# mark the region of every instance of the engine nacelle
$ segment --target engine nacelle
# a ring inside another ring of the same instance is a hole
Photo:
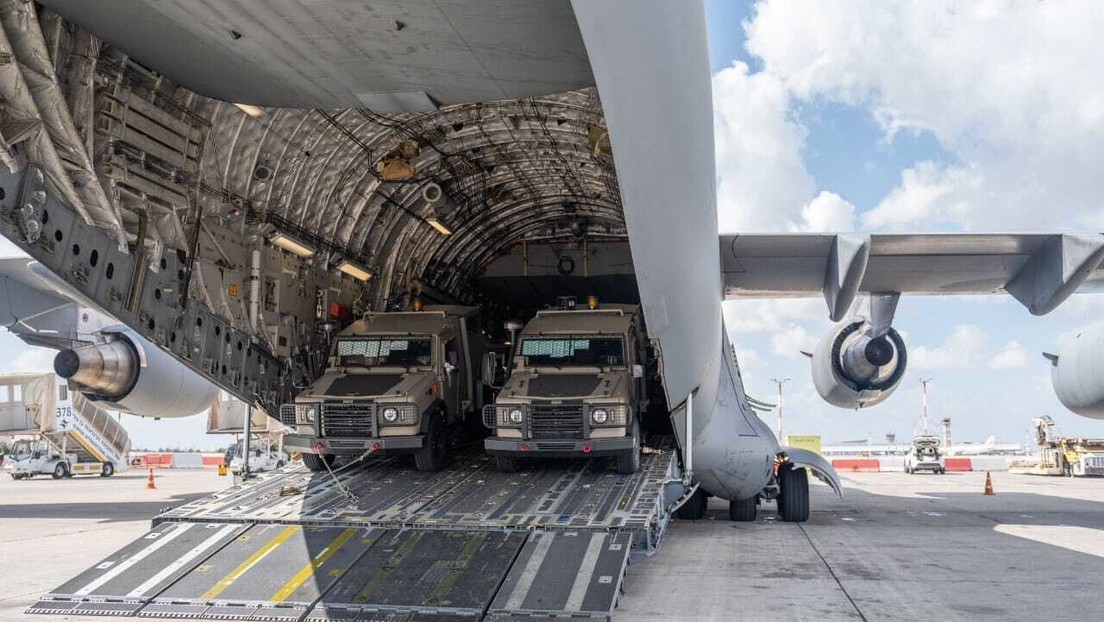
[[[814,384],[821,397],[831,404],[842,408],[853,409],[875,405],[887,398],[898,386],[904,374],[907,362],[907,356],[905,344],[896,330],[889,328],[885,335],[876,337],[872,335],[871,325],[863,318],[855,318],[840,325],[826,338],[820,342],[812,356],[812,365]]]
[[[1061,403],[1070,410],[1082,416],[1097,419],[1104,419],[1104,324],[1097,324],[1060,337],[1058,355],[1045,355],[1052,361],[1051,380],[1057,396]]]
[[[106,342],[62,350],[55,356],[54,367],[58,375],[71,381],[89,398],[104,403],[108,407],[143,416],[161,418],[176,418],[194,415],[208,409],[217,397],[217,387],[177,361],[170,355],[129,329],[104,330],[104,336],[110,338]]]

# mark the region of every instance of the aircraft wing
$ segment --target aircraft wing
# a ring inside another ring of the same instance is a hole
[[[1104,292],[1104,234],[979,234],[728,234],[719,236],[725,300],[824,296],[833,322],[842,320],[858,293],[953,295],[1009,293],[1035,315],[1048,314],[1075,291]]]

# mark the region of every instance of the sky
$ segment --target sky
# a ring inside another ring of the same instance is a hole
[[[1104,231],[1104,176],[1097,171],[1104,160],[1104,83],[1097,74],[1104,61],[1104,45],[1091,27],[1104,21],[1104,3],[991,0],[963,3],[934,0],[764,0],[706,0],[713,87],[719,223],[722,232],[1083,231]],[[894,325],[908,341],[910,364],[900,389],[881,405],[855,412],[832,408],[815,395],[806,351],[832,329],[822,299],[725,303],[725,317],[749,394],[768,403],[777,401],[775,378],[791,378],[784,386],[785,431],[794,434],[818,434],[827,442],[861,439],[908,438],[918,430],[921,378],[931,378],[929,400],[932,421],[950,417],[955,441],[980,441],[993,434],[1003,442],[1026,442],[1031,417],[1051,414],[1065,434],[1104,436],[1104,423],[1075,416],[1055,399],[1042,351],[1054,351],[1059,335],[1095,322],[1104,301],[1081,295],[1045,318],[1035,318],[1009,297],[902,298]],[[227,440],[204,435],[204,417],[170,421],[123,418],[137,446],[221,447]],[[0,330],[0,372],[50,370],[53,352],[33,349]],[[0,239],[0,257],[14,249]],[[774,412],[763,417],[775,426]]]
[[[1104,57],[1104,47],[1090,27],[1104,17],[1104,3],[983,1],[966,3],[936,1],[710,1],[706,3],[713,77],[719,222],[722,232],[780,231],[1101,231],[1104,224],[1104,178],[1097,170],[1104,159],[1104,83],[1094,76]],[[931,378],[929,401],[932,421],[951,417],[954,439],[979,441],[993,435],[1006,442],[1024,442],[1032,416],[1053,415],[1064,434],[1104,435],[1104,424],[1068,413],[1054,396],[1043,351],[1054,351],[1058,335],[1095,322],[1104,301],[1082,295],[1045,318],[1035,318],[1010,297],[902,298],[894,324],[909,345],[910,366],[897,392],[881,405],[855,412],[828,407],[814,392],[808,360],[798,352],[811,349],[832,330],[822,300],[725,303],[725,315],[749,394],[771,403],[778,401],[775,379],[791,378],[784,386],[784,429],[793,434],[819,434],[827,441],[910,437],[919,428],[921,378]],[[775,415],[763,417],[774,427]]]

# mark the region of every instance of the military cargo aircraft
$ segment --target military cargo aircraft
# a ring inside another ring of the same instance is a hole
[[[641,306],[682,461],[697,491],[685,499],[690,516],[701,514],[706,494],[730,501],[734,519],[763,496],[788,499],[792,521],[809,516],[804,465],[839,490],[832,467],[812,452],[781,446],[749,405],[721,317],[722,300],[822,295],[829,318],[839,323],[812,354],[813,381],[826,401],[849,410],[883,402],[900,385],[908,351],[892,320],[903,295],[1010,294],[1036,316],[1050,312],[1074,292],[1100,290],[1104,234],[718,234],[711,98],[704,12],[700,2],[593,0],[521,2],[174,0],[1,0],[0,93],[5,103],[0,126],[0,231],[34,259],[26,268],[62,284],[121,324],[49,335],[32,327],[51,308],[12,304],[5,322],[30,342],[60,347],[74,382],[126,405],[127,397],[165,386],[159,378],[184,374],[159,416],[190,416],[209,390],[190,380],[204,379],[273,414],[322,373],[330,336],[343,320],[371,310],[405,309],[415,296],[430,303],[477,305],[496,327],[567,294]],[[1055,381],[1078,413],[1104,417],[1099,331],[1054,356]]]

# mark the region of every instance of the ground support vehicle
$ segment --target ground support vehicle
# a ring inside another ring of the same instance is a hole
[[[904,469],[906,473],[916,473],[922,471],[927,471],[943,475],[946,471],[946,460],[940,448],[940,441],[937,437],[929,435],[922,435],[914,438],[912,446],[906,455],[904,461]]]
[[[485,341],[476,328],[477,308],[459,306],[427,306],[420,311],[371,313],[342,331],[334,341],[327,370],[296,398],[295,403],[281,406],[280,421],[296,431],[284,437],[285,450],[302,453],[304,464],[313,471],[330,469],[338,456],[405,453],[413,454],[419,470],[437,471],[447,463],[451,436],[455,428],[482,407]]]
[[[282,468],[291,462],[288,454],[281,450],[276,443],[255,439],[251,444],[250,450],[249,469],[250,473],[262,473]],[[228,452],[231,456],[228,465],[230,471],[236,475],[241,473],[244,462],[242,453],[243,449],[243,443],[239,441],[232,446]]]
[[[642,317],[637,305],[610,305],[600,308],[540,311],[522,330],[509,377],[493,405],[484,406],[483,423],[493,432],[484,445],[502,472],[516,471],[519,458],[550,457],[614,457],[620,474],[631,474],[640,467],[641,419],[648,405],[648,393],[644,375],[647,353]]]
[[[314,620],[406,620],[611,619],[630,560],[657,554],[675,505],[689,497],[672,443],[665,439],[646,455],[637,474],[618,475],[592,460],[556,461],[523,473],[500,473],[479,446],[462,451],[449,468],[437,473],[420,472],[399,456],[378,456],[321,474],[294,465],[156,516],[152,531],[48,594],[30,608],[31,612],[215,619]]]
[[[110,412],[99,408],[95,403],[76,391],[70,391],[65,380],[52,373],[44,374],[11,374],[0,377],[0,432],[24,437],[14,442],[9,456],[4,460],[3,469],[14,479],[19,480],[41,475],[51,475],[55,480],[81,474],[109,476],[127,469],[130,441],[127,433]]]

